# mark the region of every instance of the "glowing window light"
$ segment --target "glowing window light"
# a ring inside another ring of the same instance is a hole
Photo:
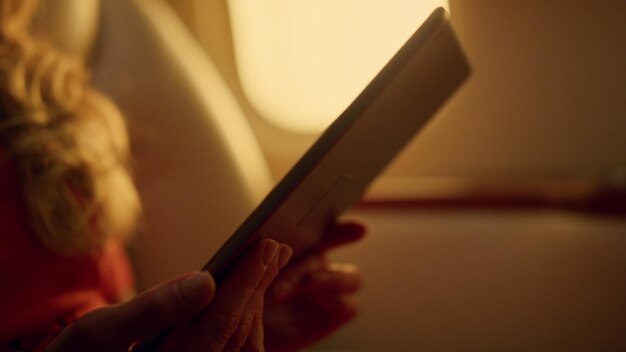
[[[229,0],[237,68],[243,89],[248,99],[260,114],[276,125],[294,132],[320,132],[341,113],[435,8],[441,6],[448,7],[447,1],[435,0],[269,0],[265,1]]]

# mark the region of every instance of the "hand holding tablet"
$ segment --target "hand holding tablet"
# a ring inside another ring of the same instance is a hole
[[[438,8],[433,13],[353,102],[334,122],[209,261],[203,269],[211,272],[217,281],[221,281],[240,255],[262,238],[271,238],[292,248],[296,257],[302,256],[317,245],[325,232],[346,209],[358,201],[368,186],[385,167],[421,129],[470,74],[470,68],[444,9]]]
[[[294,260],[286,266],[286,258],[268,279],[272,286],[264,285],[259,289],[259,309],[246,310],[248,320],[252,319],[253,324],[244,324],[250,331],[236,330],[237,341],[267,346],[271,350],[296,350],[318,340],[336,329],[354,316],[356,309],[347,298],[360,286],[360,276],[347,268],[338,269],[330,267],[324,255],[327,249],[358,240],[363,235],[364,226],[354,223],[337,224],[336,219],[349,207],[359,200],[370,183],[429,120],[470,74],[470,69],[445,11],[440,8],[435,11],[354,101],[327,130],[208,262],[203,269],[210,272],[218,284],[217,291],[224,290],[225,301],[212,303],[190,322],[197,322],[213,310],[234,308],[233,299],[246,290],[241,287],[233,292],[228,291],[229,284],[239,281],[246,282],[253,276],[241,271],[264,244],[277,242],[288,245],[293,251]],[[145,340],[138,350],[162,347],[170,335],[164,332]],[[209,338],[198,342],[214,343],[221,340]],[[296,284],[281,290],[289,281]],[[253,272],[257,266],[249,266]],[[215,326],[203,324],[205,328]],[[224,317],[226,313],[215,316]]]

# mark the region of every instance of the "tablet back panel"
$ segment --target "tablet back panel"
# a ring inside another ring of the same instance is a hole
[[[322,235],[342,212],[359,200],[369,184],[419,131],[469,75],[470,69],[445,11],[440,8],[435,11],[355,100],[325,132],[216,254],[205,267],[219,280],[242,252],[261,238],[268,237],[291,246],[295,256],[301,255],[318,243]]]

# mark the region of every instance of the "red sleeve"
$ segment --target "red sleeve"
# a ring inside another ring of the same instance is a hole
[[[100,263],[101,285],[101,291],[106,301],[112,303],[116,303],[125,301],[134,295],[135,291],[135,282],[129,259],[123,244],[119,241],[112,241],[105,247]]]
[[[0,346],[16,340],[44,341],[59,332],[59,325],[66,324],[90,310],[103,305],[116,294],[116,289],[128,289],[133,283],[131,271],[121,245],[116,243],[106,250],[73,257],[60,256],[45,249],[37,240],[30,226],[28,215],[20,194],[19,185],[13,167],[0,159]]]

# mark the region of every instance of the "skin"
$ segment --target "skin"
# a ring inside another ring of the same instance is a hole
[[[362,276],[355,265],[333,263],[327,257],[330,250],[359,240],[365,235],[365,226],[356,222],[346,222],[337,225],[329,231],[325,238],[309,256],[291,263],[283,269],[266,296],[265,314],[264,315],[266,346],[269,351],[289,351],[298,350],[320,340],[353,319],[358,314],[358,307],[354,294],[362,287]]]
[[[187,274],[160,285],[122,304],[104,307],[90,312],[65,329],[47,348],[49,352],[73,350],[106,351],[127,351],[131,345],[134,350],[181,351],[265,351],[292,351],[308,346],[331,333],[352,319],[358,311],[353,295],[361,287],[362,278],[354,266],[331,263],[326,256],[329,250],[358,240],[364,236],[365,226],[355,222],[346,222],[334,226],[320,244],[307,256],[290,263],[292,252],[288,246],[266,239],[261,241],[239,261],[231,273],[217,289],[213,279],[207,271]]]

